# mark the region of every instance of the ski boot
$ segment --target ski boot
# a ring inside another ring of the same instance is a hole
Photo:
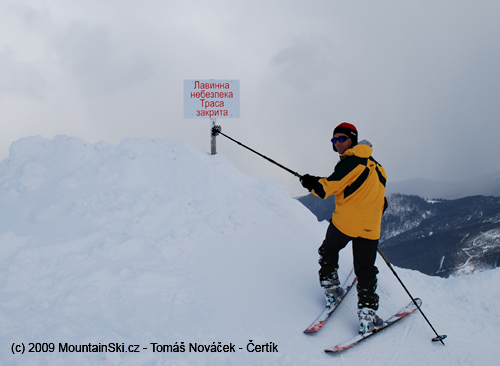
[[[366,307],[364,308],[358,309],[358,318],[360,323],[360,327],[358,331],[361,336],[366,333],[372,331],[383,324],[383,320],[375,314],[375,310]]]
[[[344,290],[342,287],[338,286],[333,286],[331,287],[325,288],[326,303],[326,307],[330,307],[331,306],[336,302],[337,302],[340,297],[344,295]]]

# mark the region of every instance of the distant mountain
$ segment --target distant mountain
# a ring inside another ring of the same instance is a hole
[[[427,200],[417,196],[398,194],[388,195],[389,207],[383,218],[380,246],[390,261],[397,266],[417,270],[426,274],[446,277],[479,272],[486,269],[500,266],[500,197],[484,196],[474,196],[453,200]],[[334,202],[323,201],[312,194],[298,199],[321,220],[329,219],[334,208]]]
[[[465,197],[478,195],[489,196],[500,196],[500,172],[493,173],[468,180],[456,182],[447,182],[433,181],[425,179],[414,179],[397,182],[388,182],[386,190],[387,194],[398,193],[409,195],[417,195],[421,197],[428,198],[456,199]]]
[[[418,270],[429,275],[437,275],[445,277],[478,272],[490,268],[500,266],[500,197],[473,196],[455,200],[425,200],[417,196],[409,196],[398,194],[389,195],[390,206],[383,218],[383,232],[381,240],[381,247],[389,259],[399,266]]]
[[[308,195],[296,198],[305,206],[317,217],[318,221],[330,220],[333,212],[335,208],[335,197],[331,196],[324,200],[319,198],[312,194],[308,194]]]

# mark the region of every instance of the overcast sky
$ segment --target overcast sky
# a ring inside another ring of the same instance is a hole
[[[331,0],[177,0],[28,0],[22,1],[0,0],[0,160],[7,158],[10,144],[22,137],[38,135],[48,138],[61,134],[77,137],[91,143],[102,141],[115,144],[124,138],[146,137],[188,142],[210,152],[210,121],[183,118],[183,79],[240,79],[241,106],[240,119],[217,119],[223,132],[301,174],[329,175],[338,159],[331,146],[332,129],[345,120],[357,126],[360,139],[368,139],[373,145],[375,158],[385,167],[390,181],[420,178],[439,180],[463,180],[479,175],[500,171],[500,2],[496,0],[343,1]],[[294,196],[307,193],[294,176],[221,136],[217,138],[217,149],[245,173],[277,180]]]

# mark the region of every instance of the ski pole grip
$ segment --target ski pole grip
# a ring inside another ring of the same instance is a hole
[[[214,125],[212,128],[212,136],[216,136],[220,134],[221,132],[221,126],[219,125]]]

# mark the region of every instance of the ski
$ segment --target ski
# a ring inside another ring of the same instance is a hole
[[[352,269],[349,275],[346,280],[342,286],[344,293],[338,300],[329,307],[326,307],[325,309],[319,316],[303,333],[316,333],[324,325],[326,321],[338,306],[349,291],[356,282],[356,278],[354,273],[354,269]]]
[[[417,298],[414,303],[413,301],[401,310],[396,314],[387,320],[380,326],[373,330],[362,335],[358,335],[350,340],[346,342],[342,343],[331,348],[326,349],[325,352],[332,353],[338,353],[343,351],[355,345],[391,325],[412,313],[416,310],[421,307],[422,302],[421,299]]]

